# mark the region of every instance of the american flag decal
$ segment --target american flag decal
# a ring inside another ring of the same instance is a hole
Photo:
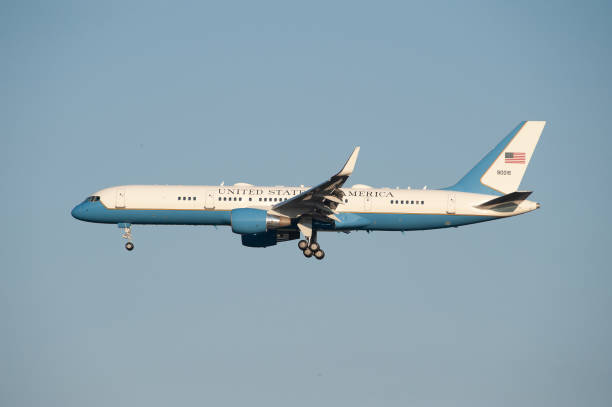
[[[523,152],[506,152],[505,155],[505,163],[525,164],[526,154]]]

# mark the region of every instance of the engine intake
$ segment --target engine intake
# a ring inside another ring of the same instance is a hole
[[[291,224],[291,219],[287,217],[283,217],[269,214],[264,210],[249,208],[240,208],[231,211],[231,220],[232,232],[240,234],[249,234],[262,233],[267,231],[270,229],[275,229],[288,226]]]

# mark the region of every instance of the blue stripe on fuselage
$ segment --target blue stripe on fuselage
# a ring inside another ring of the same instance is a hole
[[[137,209],[108,209],[100,202],[88,202],[86,201],[76,206],[72,212],[72,216],[80,220],[98,223],[124,223],[139,224],[194,225],[230,225],[230,211],[206,210],[199,209],[189,210],[159,210]]]
[[[193,225],[230,225],[231,221],[230,217],[231,211],[227,210],[204,210],[200,209],[188,210],[156,210],[134,209],[108,209],[100,202],[90,202],[86,201],[78,205],[73,209],[72,214],[77,219],[90,222],[115,224],[119,223],[140,224]],[[442,214],[414,214],[378,213],[357,213],[361,217],[368,220],[367,224],[346,229],[339,223],[336,228],[331,224],[316,223],[316,228],[322,230],[381,230],[385,231],[418,230],[452,227],[498,219],[491,216],[452,215]]]
[[[497,217],[487,216],[454,215],[446,214],[413,214],[377,213],[359,213],[359,215],[369,220],[370,224],[358,229],[367,230],[397,231],[400,230],[420,230],[441,228],[457,226],[487,221],[497,219]]]

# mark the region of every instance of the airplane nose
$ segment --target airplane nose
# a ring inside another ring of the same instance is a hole
[[[83,210],[82,209],[82,204],[78,204],[80,205],[77,205],[72,209],[71,214],[75,219],[82,220],[82,214]]]

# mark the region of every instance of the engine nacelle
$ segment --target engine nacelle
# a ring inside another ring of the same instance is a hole
[[[281,217],[269,214],[264,210],[249,208],[240,208],[231,211],[231,224],[233,233],[246,234],[251,234],[262,233],[272,229],[289,226],[291,223],[291,219],[287,217]]]

